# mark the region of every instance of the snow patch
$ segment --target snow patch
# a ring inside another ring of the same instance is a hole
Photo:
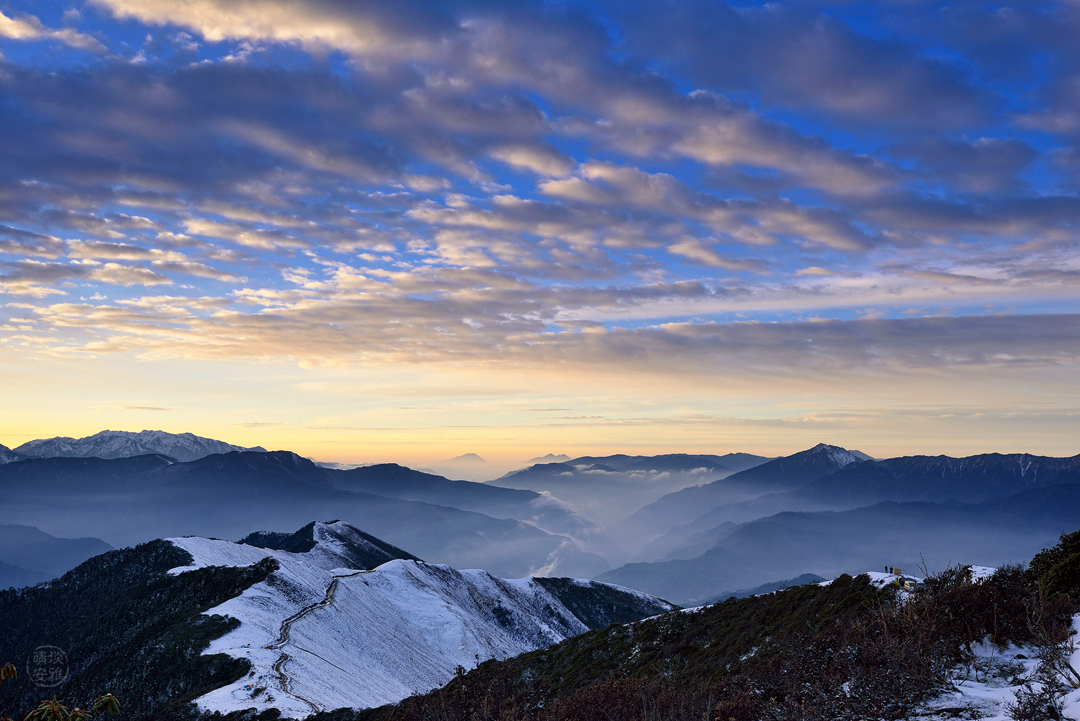
[[[1037,664],[1035,649],[1011,646],[1002,650],[985,641],[974,647],[976,659],[973,665],[956,667],[951,678],[952,689],[925,703],[916,714],[920,718],[934,721],[955,718],[979,718],[983,721],[1011,721],[1007,707],[1016,701],[1016,694],[1022,687],[1024,680],[1033,677]],[[1064,698],[1064,717],[1073,719],[1080,718],[1080,689],[1072,689]],[[1080,668],[1080,649],[1074,647],[1070,661],[1074,668]],[[1072,617],[1074,633],[1080,633],[1080,615]]]

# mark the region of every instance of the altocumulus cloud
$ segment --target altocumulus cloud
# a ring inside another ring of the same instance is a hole
[[[1032,2],[1005,12],[981,2],[954,2],[942,22],[929,4],[730,4],[689,0],[657,6],[653,3],[346,2],[337,0],[157,1],[94,0],[80,13],[41,18],[17,6],[0,16],[0,127],[0,291],[20,304],[4,306],[30,353],[141,353],[148,357],[268,358],[341,363],[629,364],[661,373],[665,363],[704,372],[744,365],[824,371],[858,367],[1075,363],[1080,178],[1079,5]],[[124,44],[133,26],[146,41],[138,49]]]

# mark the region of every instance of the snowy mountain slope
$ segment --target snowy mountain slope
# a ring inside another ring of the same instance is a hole
[[[271,555],[280,569],[239,596],[205,612],[238,618],[240,627],[211,643],[206,652],[247,659],[252,665],[251,675],[197,699],[203,710],[227,712],[246,708],[279,709],[285,717],[302,718],[318,710],[379,706],[447,683],[459,667],[470,668],[489,658],[504,658],[551,645],[591,628],[559,601],[566,588],[550,590],[535,579],[502,580],[478,570],[465,571],[411,560],[393,560],[371,571],[341,566],[340,538],[355,529],[339,523],[313,526],[316,543],[308,552],[297,553],[200,538],[168,539],[194,557],[192,565],[171,570],[175,574],[206,566],[247,566]],[[645,594],[589,581],[569,581],[578,589],[577,600],[591,592],[602,602],[619,595],[623,609],[619,618],[590,618],[592,626],[651,615],[671,609],[671,605]]]
[[[1022,690],[1024,681],[1038,677],[1036,672],[1038,649],[1013,645],[1000,649],[985,641],[973,647],[976,659],[972,666],[959,666],[953,669],[951,681],[952,689],[927,702],[918,715],[927,721],[936,721],[961,717],[960,713],[967,713],[969,718],[978,718],[984,721],[1014,721],[1008,707],[1015,704],[1018,692]],[[1080,688],[1070,687],[1062,699],[1062,719],[1080,719]],[[1080,668],[1080,647],[1073,645],[1066,659],[1072,669]],[[1080,614],[1072,618],[1072,634],[1080,634]],[[980,665],[985,669],[980,676],[977,669]],[[1042,687],[1036,682],[1036,688]]]
[[[5,446],[0,445],[0,464],[4,464],[16,461],[21,460],[22,456],[21,456]]]
[[[151,454],[167,455],[180,461],[192,461],[212,454],[246,450],[253,451],[264,451],[260,447],[246,448],[188,433],[173,434],[162,431],[145,430],[138,432],[104,430],[94,435],[78,439],[66,437],[32,440],[16,448],[14,452],[24,457],[39,458],[69,457],[84,458],[95,457],[108,459],[123,458]]]

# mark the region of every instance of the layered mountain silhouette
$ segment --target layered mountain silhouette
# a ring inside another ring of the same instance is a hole
[[[556,504],[536,503],[541,496],[407,472],[399,467],[387,469],[398,481],[383,484],[384,492],[407,496],[400,498],[353,490],[367,483],[378,485],[369,471],[347,472],[326,469],[290,452],[231,452],[180,463],[160,454],[110,460],[74,458],[29,459],[0,466],[0,522],[30,523],[48,531],[57,530],[102,538],[119,547],[162,535],[196,535],[239,538],[259,529],[297,527],[308,517],[337,517],[368,529],[399,547],[416,549],[422,558],[467,567],[481,567],[506,576],[561,572],[579,576],[591,576],[610,567],[600,556],[583,551],[569,536],[550,534],[527,521],[542,517],[566,527],[582,526]],[[446,505],[453,501],[449,489],[461,489],[462,506],[486,497],[505,514],[499,518]],[[415,500],[430,492],[434,502]]]
[[[962,558],[977,564],[995,566],[1011,561],[1022,561],[1053,542],[1059,534],[1080,528],[1080,483],[1050,485],[976,503],[884,502],[840,512],[785,512],[745,523],[703,554],[691,559],[629,564],[597,576],[598,580],[625,585],[665,597],[685,606],[700,603],[727,589],[751,587],[766,581],[808,572],[827,577],[854,570],[889,566],[913,569],[923,565],[937,572]]]
[[[965,458],[913,456],[848,464],[790,491],[765,494],[748,500],[715,506],[688,522],[674,525],[640,552],[639,561],[686,559],[699,555],[711,539],[718,542],[730,532],[732,525],[787,511],[845,510],[884,501],[949,501],[976,502],[1049,485],[1080,482],[1080,457],[1055,458],[1021,454],[984,454]],[[709,504],[702,491],[714,492],[710,489],[689,489],[683,496],[698,493],[697,500],[706,508]],[[644,516],[651,509],[643,509],[640,515]],[[667,502],[663,498],[655,506]]]
[[[594,536],[599,530],[596,525],[576,514],[564,504],[534,491],[507,488],[491,484],[449,480],[444,477],[394,464],[378,464],[330,474],[334,487],[345,490],[369,493],[406,500],[416,500],[479,512],[499,518],[513,518],[529,522],[546,531],[566,534],[582,540]]]
[[[572,460],[567,454],[555,454],[550,452],[542,456],[528,460],[528,465],[556,463],[567,462]]]
[[[506,475],[491,483],[501,486],[548,493],[566,503],[580,515],[599,525],[604,526],[671,492],[724,477],[766,461],[763,457],[740,453],[723,455],[670,454],[654,456],[615,455],[602,457],[586,456],[559,463],[541,463]]]
[[[0,525],[0,588],[25,586],[55,578],[86,560],[113,548],[99,538],[58,538],[31,526],[16,524]]]
[[[807,573],[793,578],[768,583],[749,589],[743,589],[722,593],[706,601],[705,605],[722,602],[728,599],[737,599],[773,593],[790,588],[812,584],[820,584],[829,580],[819,576]]]
[[[810,449],[762,463],[712,482],[685,488],[662,497],[615,524],[610,530],[611,534],[629,546],[637,545],[638,549],[655,540],[674,526],[689,523],[706,511],[721,505],[745,501],[772,492],[794,489],[847,466],[868,461],[869,455],[826,444],[819,444]]]

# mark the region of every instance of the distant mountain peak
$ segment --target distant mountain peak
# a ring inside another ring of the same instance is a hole
[[[152,454],[165,455],[180,461],[192,461],[214,454],[235,451],[250,451],[265,452],[261,447],[247,448],[187,433],[174,434],[158,430],[145,430],[138,432],[105,430],[84,438],[58,437],[32,440],[14,449],[14,453],[27,458],[50,458],[61,457],[117,459]]]
[[[533,458],[528,461],[529,465],[540,464],[563,463],[569,462],[571,459],[567,454],[559,454],[557,455],[549,452],[544,456]]]
[[[839,467],[844,467],[851,464],[867,460],[872,460],[872,458],[866,454],[859,451],[853,451],[837,446],[824,443],[820,443],[802,453],[809,455],[823,455],[828,457]]]
[[[458,464],[486,464],[489,462],[477,454],[472,452],[463,454],[443,462],[445,463]]]

